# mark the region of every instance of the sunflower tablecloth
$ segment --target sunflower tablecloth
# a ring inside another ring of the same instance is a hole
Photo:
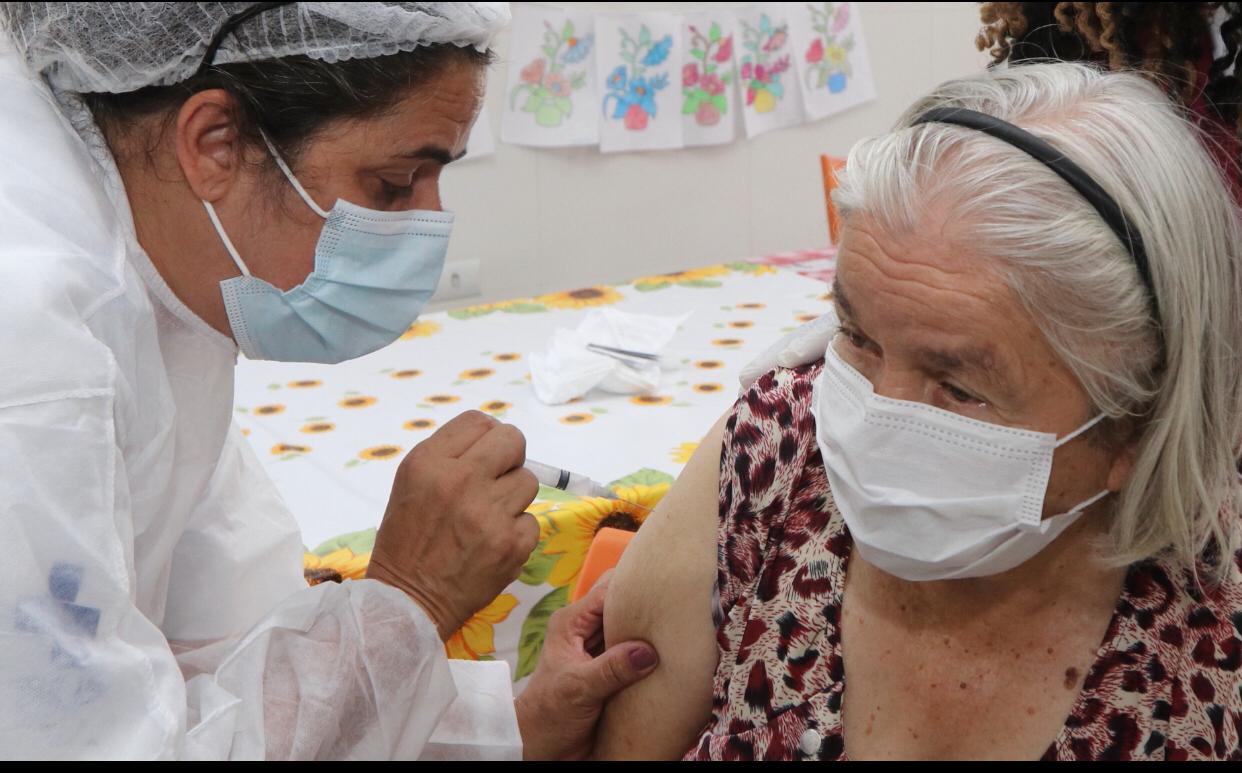
[[[527,437],[529,458],[566,467],[615,486],[621,500],[581,499],[544,488],[532,509],[541,524],[541,541],[518,580],[446,644],[451,657],[508,660],[519,689],[536,664],[550,614],[566,603],[592,538],[601,526],[635,528],[664,493],[708,429],[735,400],[739,369],[780,335],[827,311],[834,256],[826,250],[810,250],[638,279],[627,285],[594,287],[425,315],[396,343],[372,355],[335,366],[240,361],[236,381],[237,420],[297,518],[307,545],[307,577],[316,580],[362,577],[400,458],[439,426],[466,409],[479,409],[520,428]],[[692,312],[669,347],[684,356],[680,369],[667,373],[656,394],[623,396],[594,392],[569,405],[549,406],[537,401],[529,382],[527,354],[542,350],[556,327],[575,328],[590,309],[608,305],[628,312],[669,316]]]

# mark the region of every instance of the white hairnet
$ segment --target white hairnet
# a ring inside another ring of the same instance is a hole
[[[198,70],[210,41],[230,17],[256,4],[247,2],[45,2],[0,2],[0,23],[34,71],[44,76],[57,91],[126,93],[150,85],[170,85],[189,78]],[[218,64],[302,55],[329,62],[386,55],[412,50],[421,45],[445,43],[486,49],[496,32],[509,21],[508,3],[460,2],[403,3],[372,2],[298,2],[262,11],[238,26],[224,40],[213,60]]]

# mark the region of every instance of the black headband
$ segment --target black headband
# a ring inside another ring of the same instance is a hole
[[[1047,166],[1073,187],[1092,206],[1115,233],[1131,254],[1142,282],[1146,288],[1152,313],[1158,326],[1163,326],[1149,263],[1140,233],[1133,225],[1113,198],[1079,166],[1048,142],[1014,125],[990,115],[969,109],[948,107],[931,109],[913,121],[913,125],[928,123],[954,124],[978,130],[1016,147]]]
[[[290,4],[289,2],[259,2],[228,18],[221,26],[210,41],[200,65],[195,74],[200,75],[212,66],[218,50],[227,36],[243,23],[261,13]]]

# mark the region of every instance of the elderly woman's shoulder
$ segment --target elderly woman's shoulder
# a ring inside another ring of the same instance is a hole
[[[791,369],[778,368],[764,374],[743,392],[738,402],[738,408],[745,409],[753,419],[774,421],[785,427],[793,426],[796,418],[810,418],[813,411],[812,405],[815,386],[823,367],[823,360]],[[815,426],[811,423],[810,428],[812,432]]]
[[[1185,691],[1185,700],[1202,702],[1206,711],[1211,704],[1226,706],[1235,712],[1242,708],[1242,550],[1234,558],[1225,577],[1216,582],[1208,582],[1202,566],[1198,575],[1159,558],[1133,567],[1127,579],[1125,591],[1114,624],[1128,654],[1146,661],[1133,663],[1142,666],[1147,678],[1158,682],[1162,676],[1174,681],[1174,695]]]

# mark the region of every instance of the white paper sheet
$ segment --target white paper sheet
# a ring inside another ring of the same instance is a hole
[[[682,18],[682,42],[683,56],[681,74],[683,135],[685,146],[714,145],[733,141],[738,123],[739,104],[735,61],[736,41],[734,34],[734,14],[727,9],[713,8],[708,10],[684,14]]]
[[[550,147],[598,144],[600,120],[595,61],[597,42],[594,30],[594,14],[589,11],[560,9],[528,3],[514,4],[508,55],[509,67],[501,127],[501,139],[509,144]]]
[[[739,89],[743,106],[747,137],[754,137],[771,130],[801,123],[804,117],[787,16],[787,3],[763,3],[738,10],[734,34],[739,76]]]
[[[800,2],[788,4],[794,52],[806,115],[811,119],[824,118],[875,98],[874,83],[857,2]]]
[[[596,31],[599,47],[596,60],[598,81],[600,85],[600,149],[605,152],[683,148],[680,81],[681,69],[681,23],[679,15],[668,13],[637,13],[633,14],[601,14],[596,17]]]

